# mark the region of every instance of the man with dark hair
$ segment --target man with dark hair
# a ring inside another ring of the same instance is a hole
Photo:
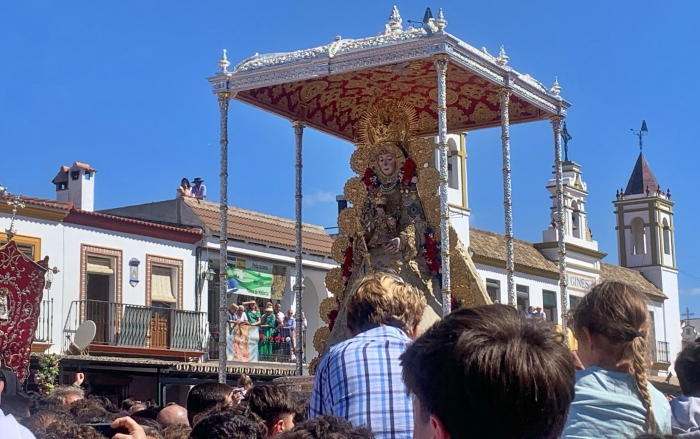
[[[282,434],[277,437],[280,439],[373,439],[374,437],[371,431],[365,427],[356,428],[347,420],[335,416],[323,415],[313,419],[305,421],[295,426],[293,430]]]
[[[345,303],[348,331],[352,337],[330,348],[317,367],[313,392],[310,403],[309,419],[322,415],[336,415],[349,421],[356,427],[367,426],[378,439],[411,439],[413,426],[413,407],[401,377],[401,366],[399,358],[416,335],[425,307],[421,292],[394,274],[377,272],[366,276],[358,281]]]
[[[217,409],[232,405],[233,401],[233,393],[234,389],[225,384],[214,382],[207,382],[195,386],[190,390],[187,400],[187,415],[190,426],[194,427],[195,421],[194,417],[201,417]]]
[[[191,439],[213,439],[217,438],[236,439],[264,439],[262,432],[256,424],[243,416],[235,415],[231,411],[225,410],[205,417],[194,427],[189,437]]]
[[[294,427],[294,418],[296,414],[296,406],[289,392],[286,388],[275,386],[266,385],[254,387],[247,392],[244,400],[249,406],[251,411],[261,417],[265,422],[268,432],[268,437],[274,436],[282,432],[290,430]]]
[[[466,438],[513,439],[528,438],[551,439],[558,438],[565,424],[574,392],[575,368],[572,355],[562,341],[562,337],[540,321],[528,319],[514,308],[504,305],[490,305],[456,311],[439,321],[407,348],[401,359],[404,380],[410,394],[414,395],[414,438]]]
[[[27,439],[34,438],[33,434],[25,427],[19,424],[11,414],[5,415],[3,411],[7,408],[8,403],[13,403],[22,401],[26,402],[26,412],[29,413],[29,407],[30,401],[24,392],[20,383],[15,373],[8,369],[0,368],[0,438],[17,439]]]
[[[676,435],[680,438],[700,438],[700,339],[690,343],[678,354],[674,366],[680,385],[683,395],[674,399],[670,402],[672,414],[672,433]]]

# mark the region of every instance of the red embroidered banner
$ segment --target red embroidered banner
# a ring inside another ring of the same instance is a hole
[[[0,354],[6,366],[15,371],[20,381],[24,381],[28,377],[31,348],[38,322],[45,279],[45,268],[34,262],[21,253],[13,240],[0,248]]]

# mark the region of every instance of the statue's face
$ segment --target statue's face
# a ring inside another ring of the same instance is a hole
[[[389,176],[393,175],[396,169],[396,158],[391,154],[383,154],[378,156],[378,164],[379,168],[384,175]]]

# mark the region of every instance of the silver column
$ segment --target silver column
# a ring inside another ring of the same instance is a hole
[[[303,131],[305,127],[304,123],[299,121],[293,122],[296,144],[296,182],[295,205],[295,218],[296,222],[295,227],[296,236],[295,261],[295,283],[294,287],[296,306],[296,369],[295,373],[298,377],[303,375],[303,335],[302,302],[303,290],[302,257],[302,149]]]
[[[218,381],[225,384],[227,376],[226,368],[227,362],[227,304],[227,218],[228,205],[227,202],[228,132],[228,113],[230,94],[227,92],[217,93],[220,111],[220,231],[220,242],[219,257],[220,261],[219,274],[220,299],[219,308],[219,368]]]
[[[440,244],[441,248],[442,294],[443,317],[451,312],[451,291],[450,264],[449,215],[448,192],[448,166],[447,143],[446,74],[448,62],[447,58],[440,58],[435,61],[438,83],[438,132],[439,148],[440,198],[441,236]]]
[[[564,202],[563,177],[562,160],[562,139],[561,132],[563,117],[558,115],[550,118],[554,133],[555,161],[555,173],[557,204],[557,229],[558,245],[559,267],[559,281],[561,301],[562,325],[562,333],[565,341],[568,345],[569,340],[567,332],[568,322],[569,299],[567,287],[566,266],[565,229]]]
[[[510,153],[509,132],[509,100],[511,93],[510,89],[506,88],[502,88],[499,93],[501,117],[503,174],[504,205],[505,223],[506,249],[507,293],[508,291],[508,304],[512,306],[517,306],[517,301],[514,278],[514,255],[513,232],[512,200],[511,159]]]

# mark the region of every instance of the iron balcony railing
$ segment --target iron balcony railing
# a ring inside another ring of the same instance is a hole
[[[669,342],[657,341],[655,346],[652,351],[652,358],[653,362],[658,363],[663,363],[670,364],[669,346]]]
[[[53,299],[46,300],[43,300],[40,305],[40,313],[34,341],[41,343],[53,343],[52,337],[53,317]]]
[[[136,305],[92,300],[73,301],[64,328],[64,351],[68,349],[80,324],[87,320],[92,320],[96,326],[96,334],[92,344],[115,346],[170,349],[188,351],[205,352],[207,338],[205,313],[168,308]]]
[[[288,334],[283,334],[282,331],[276,331],[269,336],[262,336],[257,341],[257,361],[264,362],[295,363],[296,359],[291,341],[286,341]],[[208,341],[208,356],[209,360],[215,360],[219,358],[219,333],[218,324],[209,324],[211,334]],[[306,332],[304,329],[303,340],[304,363],[306,363],[306,341]],[[230,333],[227,340],[227,345],[234,343]],[[247,361],[256,361],[248,359]]]

